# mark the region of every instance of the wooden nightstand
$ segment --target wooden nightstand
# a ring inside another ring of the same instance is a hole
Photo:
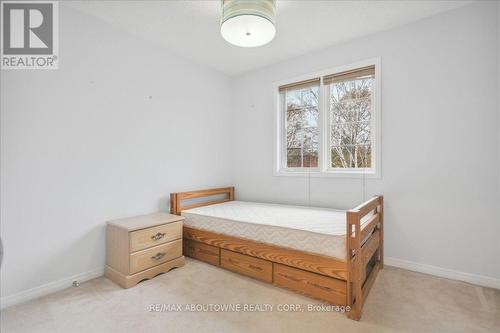
[[[161,273],[167,272],[173,268],[183,266],[185,261],[182,251],[182,222],[185,217],[163,213],[146,215],[111,221],[107,222],[107,263],[105,271],[105,276],[124,288],[130,288],[145,279],[150,279]]]

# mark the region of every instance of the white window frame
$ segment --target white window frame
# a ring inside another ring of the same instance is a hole
[[[273,83],[274,101],[274,138],[273,161],[273,173],[275,176],[326,177],[369,178],[381,178],[381,58],[377,57],[342,66],[303,75],[293,78]],[[329,149],[330,136],[330,132],[327,93],[328,86],[323,84],[323,76],[342,72],[364,67],[371,65],[375,65],[375,78],[372,96],[373,100],[373,107],[371,111],[371,126],[370,130],[372,145],[372,168],[331,168],[329,161],[331,161],[331,149]],[[286,167],[285,133],[285,120],[283,110],[283,105],[279,105],[286,102],[280,99],[279,87],[283,85],[290,84],[315,78],[321,77],[319,96],[319,120],[320,136],[318,154],[318,168],[292,168]]]

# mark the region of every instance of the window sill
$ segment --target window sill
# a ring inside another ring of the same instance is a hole
[[[294,170],[283,169],[274,171],[274,176],[297,177],[303,177],[326,178],[344,178],[367,179],[381,179],[381,175],[376,171],[367,171],[345,170],[326,170],[322,171],[316,170],[307,171],[299,170]]]

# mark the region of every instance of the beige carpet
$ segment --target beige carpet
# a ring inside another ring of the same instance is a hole
[[[1,332],[189,332],[288,332],[312,333],[317,332],[500,332],[500,291],[434,277],[389,267],[381,271],[364,307],[363,316],[360,322],[350,321],[345,314],[330,312],[308,312],[308,304],[321,304],[303,296],[220,269],[198,261],[188,260],[186,266],[142,283],[126,291],[103,277],[82,284],[79,288],[72,288],[26,303],[3,310],[1,314]],[[178,304],[183,308],[188,304],[210,304],[216,304],[265,304],[273,305],[273,312],[179,312],[173,311],[149,312],[150,304]],[[298,312],[278,311],[278,305],[282,310],[289,304],[302,304]]]

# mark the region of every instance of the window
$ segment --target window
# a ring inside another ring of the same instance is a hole
[[[314,79],[306,82],[302,82],[280,87],[280,93],[283,106],[284,114],[285,139],[284,146],[287,168],[318,168],[319,142],[319,95],[320,79]]]
[[[348,169],[366,168],[370,169],[372,164],[371,143],[371,124],[372,96],[375,70],[374,65],[351,71],[324,77],[323,81],[326,86],[329,125],[330,149],[329,168],[339,168]]]
[[[377,122],[379,106],[378,87],[380,80],[378,70],[380,62],[376,60],[320,73],[301,80],[291,80],[284,84],[277,84],[278,97],[276,143],[276,170],[278,175],[291,175],[312,174],[332,176],[343,175],[380,176],[380,160],[377,153],[380,133]]]

